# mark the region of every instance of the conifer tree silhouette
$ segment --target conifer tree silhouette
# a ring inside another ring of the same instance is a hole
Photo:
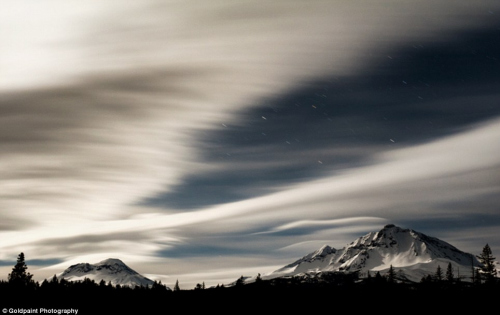
[[[454,279],[453,270],[451,263],[452,262],[449,262],[447,267],[446,274],[446,280],[451,283]]]
[[[174,291],[180,291],[179,282],[177,279],[173,290]]]
[[[32,284],[33,283],[31,274],[27,272],[27,266],[25,263],[25,257],[23,252],[21,252],[18,257],[16,265],[13,267],[12,272],[8,274],[8,280],[10,284],[17,286],[28,286]]]
[[[443,278],[443,273],[441,268],[440,265],[438,265],[436,270],[435,277],[436,281],[441,281]]]
[[[495,267],[494,264],[495,257],[493,257],[491,249],[488,244],[486,244],[483,249],[482,253],[480,255],[476,256],[481,264],[482,264],[481,269],[481,275],[483,279],[484,277],[485,282],[488,283],[492,282],[496,276],[497,272]]]
[[[387,282],[390,283],[395,283],[396,273],[392,265],[391,264],[387,274]]]

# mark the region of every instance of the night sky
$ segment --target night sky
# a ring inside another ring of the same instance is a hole
[[[339,249],[359,236],[392,223],[437,237],[475,255],[488,242],[494,254],[500,251],[500,5],[498,1],[441,0],[437,1],[320,1],[145,1],[125,5],[117,1],[8,1],[0,13],[0,172],[0,278],[6,279],[20,251],[25,253],[29,269],[37,281],[61,272],[72,264],[118,258],[142,274],[171,286],[178,279],[183,290],[203,281],[208,285],[231,282],[241,275],[266,274],[326,244]]]

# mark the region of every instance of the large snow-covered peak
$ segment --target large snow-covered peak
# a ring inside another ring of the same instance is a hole
[[[410,272],[408,277],[416,281],[420,280],[423,275],[436,269],[439,263],[443,269],[447,263],[451,263],[455,269],[460,269],[462,274],[470,269],[471,262],[475,265],[479,264],[474,256],[463,252],[443,241],[416,231],[399,227],[393,224],[385,225],[379,232],[370,232],[358,238],[340,250],[335,250],[325,246],[284,267],[273,272],[270,277],[308,273],[317,273],[321,271],[354,272],[365,274],[369,271],[381,271],[386,270],[391,266]]]

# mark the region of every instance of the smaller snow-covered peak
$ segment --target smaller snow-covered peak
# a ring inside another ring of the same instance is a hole
[[[153,281],[141,275],[129,267],[119,259],[113,258],[109,258],[96,264],[82,263],[73,265],[68,268],[57,277],[60,279],[65,279],[69,281],[80,281],[86,278],[98,282],[102,280],[113,285],[121,285],[133,287],[138,286],[149,286],[153,285]]]
[[[120,260],[119,259],[109,258],[94,265],[97,270],[104,270],[106,269],[108,273],[127,273],[131,275],[137,275],[138,273],[133,270]]]
[[[107,259],[102,261],[96,264],[97,266],[104,265],[116,265],[127,266],[119,259],[113,258],[109,258]]]

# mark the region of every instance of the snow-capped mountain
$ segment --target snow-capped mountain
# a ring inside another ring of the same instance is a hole
[[[373,274],[378,271],[382,274],[392,265],[396,271],[401,270],[406,278],[413,281],[418,281],[424,276],[435,273],[438,265],[445,271],[449,262],[452,266],[455,276],[470,277],[472,264],[479,266],[478,262],[474,255],[462,252],[453,246],[441,240],[410,229],[403,229],[391,224],[376,232],[371,232],[359,238],[345,247],[338,250],[325,245],[318,250],[307,255],[300,259],[269,274],[266,278],[272,278],[304,274],[313,274],[328,271],[347,272],[345,273],[358,272],[362,278],[369,271]]]
[[[141,275],[130,268],[120,260],[110,258],[95,264],[81,263],[73,265],[68,268],[58,276],[58,280],[63,279],[70,281],[78,281],[83,280],[86,278],[99,282],[103,279],[106,283],[110,282],[113,285],[127,286],[131,287],[140,286],[151,286],[155,282]]]

